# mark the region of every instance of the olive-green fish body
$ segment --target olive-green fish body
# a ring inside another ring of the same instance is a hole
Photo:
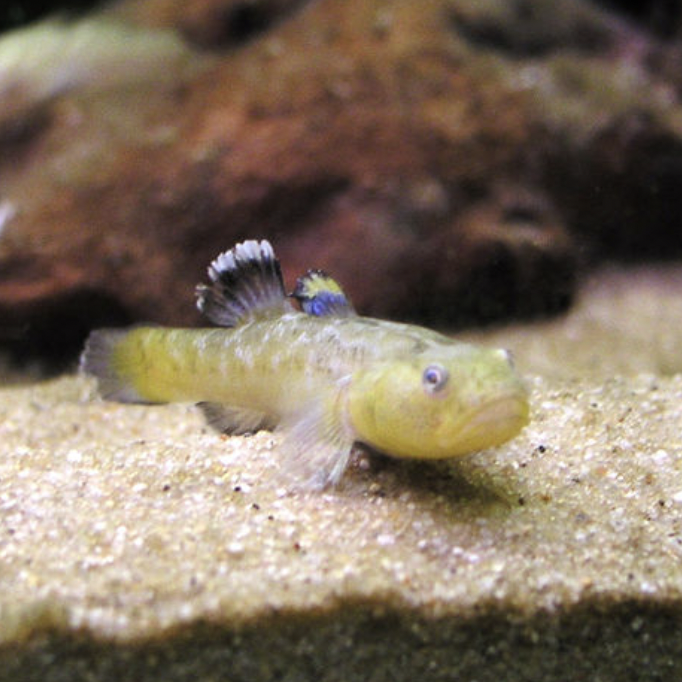
[[[92,332],[82,359],[85,370],[97,376],[103,397],[120,401],[159,403],[181,401],[200,402],[210,422],[225,432],[240,433],[277,426],[286,432],[285,459],[294,476],[316,486],[337,482],[345,468],[353,443],[358,441],[392,456],[426,458],[452,457],[499,444],[516,435],[528,420],[527,392],[512,368],[507,352],[462,343],[421,327],[357,316],[337,284],[318,271],[301,278],[294,294],[304,311],[296,311],[285,296],[279,266],[268,242],[244,242],[216,259],[209,270],[212,286],[198,288],[199,308],[222,327],[207,329],[173,329],[150,327]]]

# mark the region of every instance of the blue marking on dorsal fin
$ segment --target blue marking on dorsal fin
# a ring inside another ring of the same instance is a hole
[[[249,240],[238,244],[234,248],[219,255],[208,268],[208,274],[211,281],[209,285],[199,285],[196,290],[198,309],[214,323],[221,326],[234,327],[244,322],[258,317],[279,316],[293,309],[286,296],[280,266],[270,243],[266,240]]]
[[[329,316],[348,317],[356,314],[355,310],[339,284],[322,270],[310,270],[298,280],[292,297],[296,299],[305,313],[318,317]]]

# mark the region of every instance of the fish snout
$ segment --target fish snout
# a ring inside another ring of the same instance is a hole
[[[527,425],[529,418],[529,406],[526,392],[514,392],[483,404],[466,416],[462,428],[461,439],[466,442],[470,442],[473,450],[478,450],[502,444],[519,433]]]

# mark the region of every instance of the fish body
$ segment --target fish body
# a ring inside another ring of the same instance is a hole
[[[285,294],[278,263],[268,242],[247,241],[217,258],[208,269],[212,285],[198,287],[199,308],[220,327],[205,329],[172,329],[157,327],[94,331],[87,343],[82,362],[84,369],[97,377],[103,397],[124,402],[162,403],[188,400],[200,404],[213,426],[232,434],[273,427],[285,431],[284,456],[294,478],[317,488],[340,480],[354,442],[359,442],[392,456],[435,459],[453,457],[502,443],[517,434],[529,419],[526,389],[514,371],[506,351],[466,344],[421,327],[357,316],[338,284],[317,270],[301,278],[293,295],[303,310],[296,310]]]

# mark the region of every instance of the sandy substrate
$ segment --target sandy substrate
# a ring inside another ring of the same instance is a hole
[[[568,319],[486,335],[485,341],[512,346],[532,390],[532,422],[519,437],[505,446],[454,462],[427,464],[359,455],[339,488],[321,493],[288,493],[278,475],[278,437],[264,431],[251,438],[225,438],[208,431],[193,406],[150,407],[111,405],[93,399],[91,383],[76,377],[0,389],[0,680],[506,680],[674,680],[682,670],[682,373],[682,269],[607,272],[592,282]]]

